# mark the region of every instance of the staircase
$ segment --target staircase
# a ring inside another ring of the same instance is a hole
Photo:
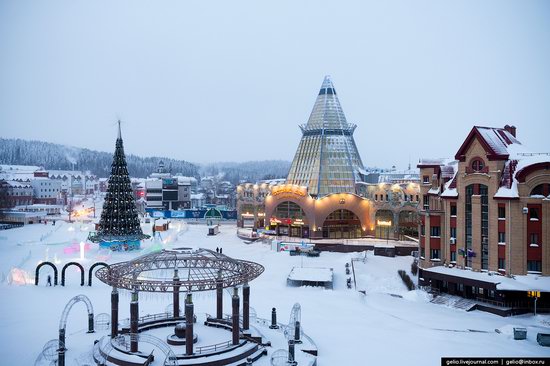
[[[468,311],[474,310],[477,304],[475,300],[463,298],[458,296],[451,295],[443,293],[435,296],[430,302],[436,304],[442,305],[454,308],[463,310]]]

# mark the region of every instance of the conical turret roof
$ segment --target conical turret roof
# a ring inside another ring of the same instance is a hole
[[[349,124],[348,124],[330,76],[326,75],[324,79],[308,121],[304,128],[309,130],[314,129],[326,128],[327,129],[347,129],[355,127]]]
[[[287,183],[308,187],[310,195],[319,196],[344,192],[355,193],[355,183],[363,180],[365,171],[353,137],[353,133],[356,126],[347,122],[330,76],[326,76],[323,82],[308,121],[306,125],[300,126],[303,134],[287,178]]]

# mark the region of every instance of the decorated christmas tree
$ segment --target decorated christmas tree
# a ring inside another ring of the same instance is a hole
[[[108,247],[114,250],[126,250],[139,249],[141,240],[150,237],[142,232],[139,219],[126,162],[121,134],[120,121],[118,121],[118,137],[116,141],[116,146],[111,169],[111,174],[108,181],[108,187],[105,199],[97,233],[90,236],[90,240],[97,242],[103,247]]]

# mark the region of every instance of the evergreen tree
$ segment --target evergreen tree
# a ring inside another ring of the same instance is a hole
[[[140,240],[150,237],[142,232],[129,176],[123,146],[119,120],[119,125],[118,136],[109,179],[108,186],[97,234],[90,238],[93,242],[125,241],[133,241]]]

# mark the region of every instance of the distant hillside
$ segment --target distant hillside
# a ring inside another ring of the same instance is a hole
[[[52,170],[68,170],[73,169],[77,170],[90,171],[98,177],[109,177],[113,153],[103,152],[80,148],[45,142],[16,139],[6,139],[0,138],[0,164],[25,165],[37,165]],[[180,173],[187,176],[198,176],[198,167],[190,162],[161,157],[140,157],[133,155],[127,155],[128,170],[132,177],[146,177],[157,169],[159,160],[164,160],[166,170],[170,169],[173,174]]]
[[[290,168],[291,162],[278,160],[268,160],[264,161],[252,161],[239,163],[231,162],[221,162],[202,165],[200,171],[202,176],[219,176],[223,175],[223,179],[231,182],[235,184],[244,180],[252,182],[260,180],[269,179],[286,178],[287,175]]]

